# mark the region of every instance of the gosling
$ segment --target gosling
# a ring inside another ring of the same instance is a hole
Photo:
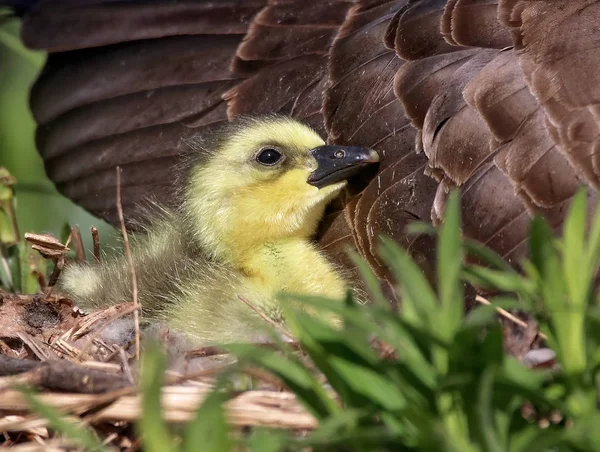
[[[153,209],[146,230],[131,237],[132,256],[143,315],[184,333],[200,345],[256,340],[264,322],[237,297],[242,295],[276,322],[285,322],[278,299],[278,293],[303,293],[341,300],[350,286],[341,271],[321,253],[312,240],[327,204],[340,194],[349,177],[365,166],[380,161],[374,149],[326,145],[317,133],[302,123],[285,116],[240,117],[205,136],[191,140],[192,155],[182,178],[178,208]],[[132,300],[130,272],[125,255],[117,255],[98,264],[73,264],[63,271],[57,288],[83,307],[92,310]]]

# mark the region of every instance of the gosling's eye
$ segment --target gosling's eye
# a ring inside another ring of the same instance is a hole
[[[256,160],[261,164],[267,166],[272,166],[280,162],[283,157],[282,153],[276,149],[272,148],[263,148],[257,153]]]

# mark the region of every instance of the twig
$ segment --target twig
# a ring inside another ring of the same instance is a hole
[[[47,389],[80,393],[96,394],[123,388],[132,385],[126,379],[121,376],[79,366],[65,360],[47,361],[42,362],[30,360],[26,360],[0,355],[0,376],[12,376],[28,372],[35,374],[34,382],[39,386]]]
[[[255,306],[249,300],[242,296],[238,295],[238,297],[242,302],[248,306],[262,318],[266,322],[272,326],[276,329],[286,338],[286,337],[290,339],[293,337],[291,333],[278,323],[276,322]]]
[[[495,311],[503,317],[509,320],[525,329],[528,329],[528,324],[522,320],[507,311],[503,309],[498,307],[494,307]],[[492,306],[492,304],[489,300],[477,294],[475,298],[477,302],[485,305]],[[538,336],[544,340],[547,340],[547,336],[540,332],[538,332]]]
[[[85,346],[80,350],[81,354],[85,355],[89,350],[93,344],[94,340],[100,336],[100,335],[110,323],[132,313],[133,311],[134,315],[139,312],[139,305],[133,305],[129,308],[125,308],[122,312],[118,313],[114,316],[106,320],[103,325],[96,327],[95,331],[91,332],[90,336]],[[139,329],[136,333],[136,339],[139,338]],[[82,335],[78,337],[84,337]],[[87,332],[84,334],[88,334]]]
[[[78,226],[73,226],[75,227],[71,227],[71,234],[75,250],[76,260],[78,262],[85,262],[86,259],[84,246],[80,230]]]
[[[91,228],[91,232],[93,243],[93,252],[96,263],[100,263],[100,248],[99,237],[99,233],[97,228],[92,226]]]
[[[253,390],[233,396],[225,405],[229,421],[233,425],[242,427],[251,426],[311,430],[317,428],[319,423],[312,414],[308,413],[294,395],[288,392]],[[100,404],[105,395],[47,393],[39,396],[43,402],[65,412],[76,414],[84,409],[93,410],[93,414],[88,417],[87,421],[94,424],[104,421],[119,421],[132,422],[139,419],[142,410],[140,397],[136,395],[123,395],[105,404]],[[161,395],[162,414],[168,423],[184,423],[194,419],[199,406],[213,390],[211,386],[177,386],[163,387]],[[29,410],[27,403],[19,391],[6,391],[0,399],[0,410],[23,411]],[[0,429],[4,431],[22,431],[26,425],[21,421],[0,421]],[[34,425],[39,428],[47,425],[47,420],[38,421]]]
[[[44,289],[44,295],[47,300],[51,296],[53,289],[61,273],[65,263],[65,256],[69,249],[68,247],[72,239],[72,233],[70,233],[64,245],[63,245],[57,240],[52,237],[25,233],[25,239],[28,240],[28,236],[34,240],[44,238],[46,241],[43,247],[43,251],[38,246],[36,249],[36,244],[32,245],[32,249],[35,249],[46,258],[53,260],[55,265],[47,285]],[[53,248],[57,247],[59,245],[63,248],[59,255],[54,256],[43,254]]]
[[[132,257],[126,228],[124,218],[121,199],[121,181],[120,177],[121,169],[118,165],[116,168],[117,192],[117,209],[122,233],[124,242],[125,250],[131,276],[132,292],[133,303],[136,308],[134,312],[135,338],[135,343],[136,359],[140,360],[140,333],[139,312],[141,308],[138,302],[138,290],[135,270]]]
[[[118,352],[121,359],[122,365],[122,369],[123,373],[129,382],[132,384],[134,383],[134,380],[132,372],[130,367],[129,364],[127,353],[125,351],[122,347],[118,347]]]
[[[46,299],[51,295],[52,289],[55,285],[61,273],[64,266],[65,261],[64,256],[62,256],[56,259],[54,268],[48,282],[45,293]]]
[[[33,336],[30,335],[23,331],[17,333],[19,338],[33,353],[36,357],[42,361],[56,359],[59,357],[52,351],[51,347],[46,344]]]

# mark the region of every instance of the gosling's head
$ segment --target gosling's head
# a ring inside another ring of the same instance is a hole
[[[196,237],[211,250],[218,250],[221,245],[228,246],[279,240],[287,237],[312,235],[328,202],[338,195],[346,183],[346,179],[368,164],[379,161],[378,153],[370,149],[344,146],[327,146],[318,134],[304,124],[283,115],[237,119],[210,135],[192,143],[197,152],[197,158],[192,165],[187,177],[184,210],[191,219]]]

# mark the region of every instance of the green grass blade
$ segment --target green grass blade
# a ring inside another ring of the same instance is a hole
[[[438,318],[438,329],[445,339],[451,338],[458,329],[463,317],[464,307],[464,299],[460,277],[463,263],[463,254],[460,235],[460,210],[458,192],[453,192],[449,198],[445,214],[444,222],[440,230],[438,246],[437,270],[438,276],[438,289],[441,306],[441,312]]]
[[[430,223],[419,221],[413,221],[406,226],[407,233],[417,235],[430,235],[435,236],[438,234],[438,230]]]
[[[406,407],[407,401],[397,383],[387,375],[383,374],[375,367],[370,367],[364,366],[352,361],[335,356],[329,356],[330,365],[347,385],[356,393],[361,395],[365,401],[368,401],[370,405],[378,405],[383,409],[389,411],[399,411]]]
[[[285,431],[281,431],[264,428],[255,428],[248,442],[249,449],[253,452],[278,452],[288,450],[287,448],[293,440]]]
[[[365,283],[373,301],[381,307],[386,307],[391,311],[391,306],[388,300],[386,300],[381,290],[380,284],[378,279],[371,269],[362,257],[352,250],[350,249],[349,254],[353,262],[357,267],[362,278]]]
[[[174,446],[173,439],[162,416],[161,399],[163,376],[166,358],[161,348],[157,344],[147,348],[144,354],[143,358],[141,378],[142,408],[141,418],[138,422],[138,429],[143,440],[145,450],[149,452],[166,452],[176,450]]]
[[[37,68],[43,64],[44,58],[44,54],[41,52],[34,52],[24,47],[18,36],[13,34],[5,27],[0,26],[0,45],[12,51],[24,60],[28,62]]]
[[[300,301],[305,305],[313,308],[318,313],[323,310],[331,311],[340,317],[346,325],[351,325],[358,330],[365,332],[371,335],[374,331],[385,342],[394,347],[400,355],[402,360],[412,372],[420,378],[426,386],[433,387],[435,379],[435,371],[424,355],[424,349],[429,349],[432,344],[447,348],[448,346],[444,341],[426,330],[412,325],[397,314],[391,313],[387,307],[381,308],[376,305],[354,309],[349,309],[338,302],[334,303],[324,303],[324,299],[317,297],[293,295],[288,294],[281,300],[290,299]],[[361,344],[349,339],[346,344],[353,344],[354,351],[368,361],[373,352],[367,345],[366,338]],[[340,333],[336,331],[332,333],[338,338]]]
[[[186,429],[183,448],[184,452],[194,452],[200,450],[208,452],[225,452],[233,450],[233,442],[230,436],[230,429],[223,404],[230,398],[217,388],[209,394],[198,409],[195,418],[191,421]]]
[[[54,407],[45,403],[35,395],[30,389],[22,388],[21,391],[31,410],[46,419],[51,427],[87,451],[100,451],[105,450],[98,438],[84,425],[78,425],[68,420]]]
[[[478,425],[483,444],[483,450],[490,452],[503,452],[505,449],[496,430],[496,426],[494,414],[494,409],[492,399],[494,388],[494,378],[495,370],[491,365],[483,373],[479,382],[478,393],[478,398],[476,408]]]
[[[464,269],[464,278],[469,282],[479,287],[494,289],[510,292],[515,292],[529,297],[535,292],[536,288],[535,284],[531,281],[515,273],[508,273],[503,271],[491,269],[475,265],[471,265]]]
[[[437,298],[422,270],[411,258],[408,253],[392,240],[386,237],[382,237],[379,252],[386,263],[392,270],[395,278],[398,282],[403,301],[402,316],[407,320],[415,323],[415,325],[423,325],[430,329],[433,329],[432,320],[438,314],[439,306],[437,302]]]
[[[286,309],[286,317],[295,337],[299,339],[303,348],[339,395],[346,406],[351,407],[355,406],[362,407],[367,403],[378,405],[385,410],[398,410],[406,406],[406,400],[391,377],[382,373],[380,365],[381,360],[375,351],[369,344],[369,329],[354,328],[341,330],[323,322],[317,317],[309,315],[303,312],[296,312]],[[342,317],[354,311],[352,307],[345,307],[342,311]]]
[[[577,375],[584,371],[586,364],[585,315],[584,306],[572,304],[568,299],[563,270],[553,234],[546,222],[541,217],[535,217],[531,225],[531,260],[541,278],[540,294],[544,304],[551,316],[549,324],[557,340],[559,360],[568,374]]]
[[[510,452],[523,452],[546,451],[561,450],[556,448],[556,447],[564,441],[565,432],[558,430],[543,430],[536,426],[532,426],[512,435],[510,439]]]
[[[469,255],[477,257],[482,261],[493,267],[497,270],[501,270],[510,274],[518,274],[512,266],[496,252],[476,241],[464,238],[463,243],[465,249]]]
[[[280,378],[295,394],[307,410],[318,419],[322,419],[339,412],[340,409],[317,380],[301,362],[289,356],[282,356],[276,351],[257,347],[250,344],[230,344],[222,347],[238,356],[242,362],[249,362],[265,369]]]
[[[589,232],[587,251],[587,269],[594,275],[598,268],[600,257],[600,200],[599,198]]]
[[[586,304],[587,298],[589,291],[589,271],[586,259],[581,258],[588,252],[585,248],[586,222],[586,189],[578,191],[571,204],[570,209],[565,222],[563,237],[563,270],[565,277],[566,286],[571,304],[578,306],[582,306]]]

